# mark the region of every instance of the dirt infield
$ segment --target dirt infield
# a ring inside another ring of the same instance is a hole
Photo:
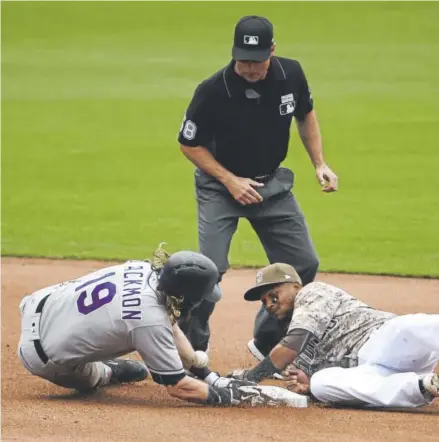
[[[139,384],[106,389],[91,397],[83,397],[28,374],[20,364],[15,352],[20,332],[20,317],[17,305],[24,294],[54,283],[84,274],[110,264],[90,261],[36,260],[4,258],[2,262],[2,441],[44,442],[73,441],[89,442],[170,441],[238,441],[243,442],[300,440],[349,442],[366,441],[439,441],[439,404],[421,409],[394,412],[336,409],[314,406],[307,409],[218,409],[192,405],[167,397],[166,391],[149,380]],[[233,368],[250,366],[254,362],[246,350],[246,344],[252,333],[253,319],[259,303],[245,303],[242,298],[243,289],[253,284],[255,270],[232,270],[226,274],[223,284],[224,296],[212,317],[211,366],[223,374]],[[401,314],[416,312],[439,313],[439,280],[427,280],[351,275],[320,274],[318,279],[340,286],[375,307]]]

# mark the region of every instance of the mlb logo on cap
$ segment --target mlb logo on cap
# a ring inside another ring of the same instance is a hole
[[[244,35],[244,44],[250,45],[254,45],[254,46],[259,44],[259,37],[257,36]]]
[[[273,36],[273,27],[269,20],[264,17],[256,16],[246,16],[241,18],[235,26],[234,43],[232,50],[232,55],[235,61],[244,61],[261,62],[266,61],[270,57],[274,43]]]

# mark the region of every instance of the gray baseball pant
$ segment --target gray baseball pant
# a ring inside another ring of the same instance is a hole
[[[304,285],[314,280],[319,263],[304,217],[291,191],[294,179],[293,173],[287,168],[278,168],[270,179],[258,190],[264,199],[262,203],[244,206],[235,201],[224,186],[214,178],[199,170],[195,174],[195,182],[198,207],[198,228],[200,252],[213,260],[223,275],[229,267],[228,255],[232,238],[237,228],[239,218],[247,218],[260,239],[270,263],[281,262],[292,265],[300,275]],[[254,336],[256,345],[262,353],[267,354],[285,334],[289,321],[280,321],[269,315],[262,305],[255,321]],[[214,309],[215,304],[205,302],[192,313],[192,318],[184,330],[195,349],[206,350],[210,336],[208,320]]]

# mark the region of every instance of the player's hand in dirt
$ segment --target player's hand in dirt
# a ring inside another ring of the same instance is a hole
[[[263,199],[261,195],[257,192],[256,188],[263,187],[264,183],[260,183],[249,178],[244,178],[240,177],[232,176],[224,183],[227,189],[234,199],[242,205],[245,205],[261,203]]]
[[[310,388],[310,382],[308,377],[305,372],[293,366],[288,366],[282,373],[284,380],[286,388],[292,392],[305,395],[309,394]]]
[[[316,167],[316,176],[321,186],[323,191],[328,193],[336,191],[338,188],[338,177],[325,163],[320,166]]]

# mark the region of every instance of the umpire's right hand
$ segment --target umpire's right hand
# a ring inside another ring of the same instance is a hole
[[[263,187],[264,184],[255,181],[249,178],[245,178],[233,176],[224,182],[224,184],[230,193],[236,201],[243,205],[245,205],[261,203],[263,200],[262,196],[259,194],[255,188]]]

